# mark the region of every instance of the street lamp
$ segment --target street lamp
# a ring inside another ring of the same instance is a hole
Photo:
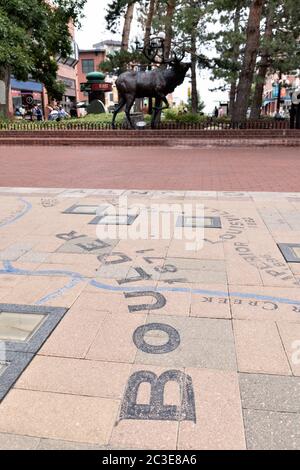
[[[139,42],[138,38],[137,37],[135,43],[136,45],[136,50],[142,52],[147,59],[148,59],[150,63],[157,57],[163,61],[165,57],[165,38],[166,36],[164,32],[160,32],[156,35],[152,35],[150,38],[149,44],[148,45],[144,45]]]

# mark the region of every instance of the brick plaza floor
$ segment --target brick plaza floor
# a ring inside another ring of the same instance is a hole
[[[162,148],[136,147],[132,148],[78,147],[47,147],[27,146],[8,147],[0,146],[0,186],[23,187],[94,188],[184,190],[270,191],[275,192],[299,191],[300,163],[300,147],[260,147],[238,148],[234,147],[218,148]]]
[[[0,448],[49,449],[113,448],[120,449],[300,449],[300,193],[174,191],[19,188],[0,188],[0,400]],[[174,219],[169,238],[121,239],[118,229],[128,222],[132,230],[160,209],[156,204],[163,204],[164,215],[174,209]],[[194,225],[193,232],[204,236],[203,247],[192,248],[189,241],[175,238],[182,225]],[[204,214],[192,219],[186,215],[188,207],[204,207]],[[114,210],[126,195],[129,207]],[[113,230],[107,240],[102,235],[107,228]]]

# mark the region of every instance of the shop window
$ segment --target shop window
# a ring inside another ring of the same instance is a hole
[[[82,59],[82,72],[86,74],[87,74],[94,71],[94,60],[92,59]]]

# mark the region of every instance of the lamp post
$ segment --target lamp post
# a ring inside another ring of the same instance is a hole
[[[163,60],[165,56],[165,32],[161,32],[156,35],[151,35],[149,45],[146,46],[141,44],[137,38],[135,42],[136,46],[136,50],[142,52],[145,56],[151,63],[151,58],[154,59],[155,57],[159,57],[163,62]]]

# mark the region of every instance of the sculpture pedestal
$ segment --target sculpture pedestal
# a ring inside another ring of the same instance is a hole
[[[143,121],[144,121],[144,114],[140,112],[135,112],[137,113],[133,113],[129,116],[131,116],[131,118],[133,125],[136,125],[138,122]],[[127,118],[125,116],[123,123],[123,124],[127,124],[129,125]]]

